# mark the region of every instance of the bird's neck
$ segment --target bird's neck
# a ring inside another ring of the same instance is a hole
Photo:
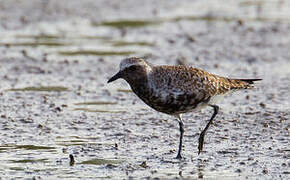
[[[142,91],[147,91],[148,87],[147,85],[148,83],[147,78],[143,78],[141,79],[137,80],[139,81],[130,82],[130,81],[128,82],[131,87],[131,88],[135,94],[136,92],[137,96],[138,94],[144,92]]]
[[[145,78],[138,79],[137,81],[132,82],[128,82],[131,88],[136,95],[146,103],[146,101],[148,98],[152,93],[152,88],[149,86],[147,77],[143,77]]]

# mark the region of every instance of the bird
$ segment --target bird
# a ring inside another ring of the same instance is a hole
[[[220,97],[230,92],[243,89],[250,89],[254,87],[254,82],[262,80],[263,79],[235,79],[219,76],[194,67],[181,65],[174,66],[166,65],[154,65],[139,57],[129,57],[121,60],[119,67],[119,71],[106,82],[110,83],[120,78],[125,80],[129,85],[134,93],[146,104],[155,110],[172,116],[178,121],[180,134],[178,152],[176,158],[181,159],[182,148],[184,132],[184,123],[182,118],[182,114],[197,111],[208,106],[213,108],[213,113],[206,126],[200,134],[199,138],[198,155],[202,152],[204,143],[205,134],[212,123],[219,110],[219,106],[216,103],[219,98]]]

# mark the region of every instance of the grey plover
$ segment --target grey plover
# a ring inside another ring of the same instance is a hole
[[[133,91],[139,98],[156,111],[175,116],[179,123],[180,137],[177,158],[182,158],[181,154],[184,130],[184,125],[181,114],[198,110],[204,107],[208,106],[212,107],[214,111],[209,121],[199,137],[198,154],[200,154],[203,148],[204,138],[206,132],[219,110],[219,106],[215,104],[217,97],[235,90],[252,88],[254,81],[258,81],[262,79],[232,79],[212,74],[197,68],[179,65],[180,66],[169,66],[165,65],[161,66],[155,66],[140,58],[136,57],[130,57],[132,58],[127,58],[121,61],[119,72],[108,80],[109,83],[118,79],[122,78],[127,81]]]

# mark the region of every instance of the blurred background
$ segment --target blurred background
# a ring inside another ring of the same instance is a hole
[[[74,0],[0,0],[0,100],[0,176],[5,179],[25,177],[37,179],[57,178],[78,179],[110,178],[117,179],[140,178],[148,179],[155,178],[229,178],[289,178],[290,156],[289,142],[290,94],[290,1],[284,0],[177,0],[142,1],[130,0],[84,0],[80,1]],[[198,135],[210,116],[210,109],[185,115],[185,132],[184,161],[174,160],[179,134],[177,122],[172,117],[153,111],[138,99],[131,91],[128,85],[121,80],[107,86],[107,79],[117,72],[120,61],[129,56],[143,57],[153,64],[184,65],[194,66],[219,75],[237,78],[263,78],[262,82],[257,85],[257,89],[229,95],[220,103],[221,111],[208,133],[203,155],[197,156]],[[69,154],[74,155],[75,163],[70,163]]]

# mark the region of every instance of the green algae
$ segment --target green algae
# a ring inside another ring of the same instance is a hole
[[[33,150],[50,150],[55,149],[55,147],[43,146],[29,145],[17,145],[13,146],[15,148],[13,149],[18,149]]]
[[[86,55],[103,56],[124,56],[131,55],[137,53],[134,51],[104,51],[88,50],[78,50],[76,51],[59,51],[58,54],[68,56],[73,56]]]
[[[127,111],[115,110],[109,110],[97,109],[83,108],[76,108],[72,110],[76,111],[80,111],[89,112],[93,112],[108,113],[124,113]]]
[[[155,43],[154,43],[143,41],[130,42],[126,41],[113,41],[111,42],[112,46],[118,47],[127,46],[151,46],[149,47],[155,46]]]
[[[128,27],[129,28],[138,28],[147,26],[156,25],[160,24],[161,22],[160,21],[152,20],[117,20],[115,21],[106,21],[98,23],[97,22],[93,22],[92,25],[97,26],[107,26],[117,28],[124,28]]]
[[[65,46],[70,45],[70,44],[62,42],[49,41],[41,42],[43,41],[39,42],[35,41],[36,42],[2,42],[1,41],[0,46],[26,46],[30,47],[43,46]]]
[[[36,87],[30,86],[32,87],[18,88],[14,88],[6,90],[8,91],[54,91],[59,92],[64,91],[68,91],[70,90],[66,87],[60,86],[44,86]]]
[[[15,160],[10,160],[11,163],[31,163],[44,162],[48,162],[48,159],[44,159],[46,158],[42,159],[29,159]]]
[[[91,101],[93,102],[88,102],[76,103],[73,105],[113,105],[118,103],[116,102],[112,102],[98,101]]]
[[[59,35],[45,34],[20,34],[16,35],[17,38],[21,38],[36,39],[45,39],[43,40],[48,39],[59,39],[63,38],[63,37]]]
[[[110,159],[103,159],[96,158],[89,160],[80,162],[79,164],[92,165],[97,165],[112,164],[119,164],[123,162],[124,162],[124,160]]]

